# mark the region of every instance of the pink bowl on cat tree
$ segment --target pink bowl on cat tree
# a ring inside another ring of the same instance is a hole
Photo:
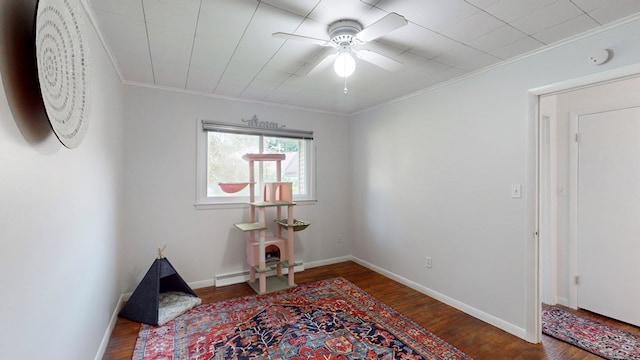
[[[218,183],[218,184],[222,190],[226,193],[235,193],[240,191],[244,189],[250,183],[244,182],[240,183]]]

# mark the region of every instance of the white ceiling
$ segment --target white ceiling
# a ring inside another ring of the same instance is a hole
[[[296,106],[332,112],[349,114],[489,66],[640,12],[640,0],[252,0],[89,0],[101,33],[125,81],[212,95]],[[343,81],[329,67],[316,74],[303,76],[327,48],[303,42],[271,37],[273,32],[286,32],[328,40],[327,26],[338,19],[354,19],[366,27],[392,11],[404,15],[409,24],[368,44],[369,48],[404,63],[402,70],[392,73],[360,60],[355,74],[347,79],[348,94],[343,93]]]

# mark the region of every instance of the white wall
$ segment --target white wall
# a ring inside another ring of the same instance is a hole
[[[532,156],[535,150],[535,104],[528,90],[550,84],[640,62],[640,49],[637,45],[640,32],[640,20],[601,32],[442,87],[355,115],[352,124],[352,186],[354,206],[354,232],[353,255],[412,282],[454,305],[523,338],[535,340],[536,277],[535,266],[536,256],[533,232],[535,160]],[[588,54],[601,48],[611,48],[615,54],[613,60],[602,66],[594,66],[586,61]],[[510,198],[510,184],[523,184],[523,199]],[[434,268],[427,270],[424,265],[424,256],[432,256]]]
[[[92,81],[91,111],[87,136],[77,149],[64,148],[52,132],[44,115],[34,76],[31,29],[36,0],[12,1],[0,1],[0,68],[3,85],[0,89],[0,282],[2,297],[0,309],[0,359],[31,359],[48,358],[85,360],[95,358],[121,292],[118,286],[118,271],[122,193],[123,138],[122,133],[122,85],[89,22],[87,27]]]
[[[125,95],[125,209],[125,247],[126,258],[122,291],[132,291],[150,266],[156,255],[156,248],[167,245],[165,254],[187,283],[210,283],[215,275],[234,273],[248,270],[245,260],[245,240],[247,235],[234,228],[231,224],[245,221],[248,217],[247,206],[231,209],[198,210],[194,207],[196,187],[196,148],[197,118],[241,124],[241,119],[248,119],[255,115],[262,121],[276,122],[291,129],[312,130],[315,137],[317,160],[318,203],[313,205],[299,205],[294,208],[295,217],[310,221],[311,225],[306,230],[296,233],[295,247],[296,260],[310,263],[350,255],[349,160],[349,121],[341,116],[293,109],[134,86],[126,86]]]

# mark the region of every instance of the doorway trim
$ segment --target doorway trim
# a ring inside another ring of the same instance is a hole
[[[640,75],[640,63],[638,63],[583,76],[534,88],[528,90],[529,109],[528,120],[528,137],[529,141],[527,155],[529,166],[527,181],[534,186],[527,187],[532,200],[528,202],[527,218],[530,225],[529,229],[533,229],[533,240],[529,249],[529,257],[533,271],[533,278],[529,278],[528,285],[526,306],[528,310],[525,318],[527,338],[531,342],[540,343],[542,338],[541,314],[542,310],[541,288],[540,279],[541,275],[540,256],[540,243],[539,239],[541,214],[540,201],[540,168],[541,146],[540,142],[541,136],[541,130],[539,106],[541,96],[560,93],[611,81],[615,81]],[[527,238],[531,238],[530,234]]]

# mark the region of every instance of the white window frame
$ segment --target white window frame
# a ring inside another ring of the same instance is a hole
[[[313,132],[309,131],[292,130],[283,128],[262,128],[231,124],[208,120],[196,119],[196,198],[195,205],[196,209],[227,208],[244,207],[249,200],[249,196],[227,196],[223,197],[207,196],[207,174],[208,130],[205,128],[215,128],[215,131],[234,133],[242,133],[256,135],[279,137],[303,138],[311,140],[310,146],[307,147],[307,152],[305,161],[307,165],[307,181],[308,193],[305,195],[298,195],[294,194],[294,200],[297,204],[314,203],[318,200],[316,198],[315,153],[315,145],[313,141]],[[259,163],[260,174],[256,176],[261,176],[262,166]]]

